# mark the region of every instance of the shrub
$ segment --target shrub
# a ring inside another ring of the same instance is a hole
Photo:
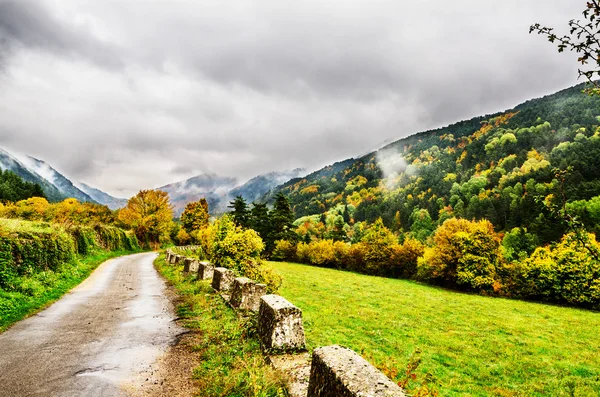
[[[527,232],[527,229],[523,228],[513,228],[511,231],[506,233],[502,241],[502,253],[504,258],[508,261],[512,261],[523,260],[531,254],[539,244],[539,239],[534,235]]]
[[[211,241],[210,251],[206,251],[209,255],[212,262],[217,266],[227,267],[236,273],[250,278],[256,281],[267,285],[267,289],[270,293],[275,292],[281,284],[281,278],[265,267],[261,258],[261,254],[265,247],[263,242],[257,232],[251,229],[244,229],[234,224],[230,216],[226,215],[217,220],[210,226],[204,229],[199,230],[198,235],[202,237],[203,241],[202,246],[207,245]]]
[[[364,265],[366,250],[365,244],[359,242],[352,245],[348,247],[345,259],[345,268],[352,271],[360,272],[364,272]]]
[[[591,308],[600,309],[600,264],[573,234],[568,234],[554,247],[547,246],[537,248],[531,256],[522,262],[515,265],[513,277],[515,294],[520,297],[560,303],[567,303]],[[600,247],[593,234],[589,234],[587,238],[589,247],[599,253]]]
[[[418,260],[417,273],[417,278],[438,284],[474,291],[490,290],[496,281],[496,268],[499,255],[499,237],[494,231],[491,223],[487,220],[477,221],[470,221],[463,219],[452,218],[445,221],[436,231],[433,238],[434,246],[426,249],[423,257]]]
[[[388,228],[384,226],[380,217],[376,222],[369,227],[361,241],[364,247],[364,272],[368,274],[385,274],[386,270],[389,266],[393,251],[392,248],[397,242],[396,236]]]
[[[279,240],[275,242],[275,247],[272,254],[272,259],[280,261],[293,261],[297,260],[296,253],[297,247],[294,243],[287,240]]]
[[[184,228],[181,228],[178,232],[175,238],[176,241],[178,245],[187,245],[191,242],[191,238]]]
[[[16,277],[44,270],[55,270],[63,263],[72,261],[75,257],[75,246],[73,238],[62,228],[43,223],[37,223],[18,221],[9,221],[3,220],[4,227],[0,228],[0,288],[9,291],[14,289]]]
[[[333,240],[317,240],[309,243],[308,259],[310,264],[327,267],[333,267],[335,261],[335,257],[334,244]]]
[[[424,254],[425,247],[419,240],[409,237],[405,239],[403,244],[394,244],[392,247],[392,255],[390,261],[390,265],[387,270],[386,275],[398,278],[413,278],[417,272],[418,259]]]
[[[211,252],[211,259],[216,266],[221,266],[240,271],[243,263],[252,259],[258,260],[264,248],[264,244],[258,233],[251,229],[243,229],[235,225],[229,216],[224,216],[214,223],[215,235]]]

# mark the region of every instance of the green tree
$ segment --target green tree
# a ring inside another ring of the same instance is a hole
[[[198,230],[207,226],[209,222],[208,204],[205,198],[201,198],[199,201],[193,202],[188,203],[185,208],[180,218],[182,224],[187,233],[190,233],[196,230]]]
[[[538,23],[530,26],[530,33],[536,32],[538,34],[545,35],[551,43],[558,43],[558,52],[563,52],[567,50],[576,52],[579,56],[578,61],[583,66],[578,71],[580,77],[584,77],[590,82],[593,87],[587,91],[590,93],[600,94],[600,84],[594,79],[600,76],[600,1],[596,0],[587,0],[585,9],[582,13],[584,20],[577,20],[573,19],[569,21],[569,34],[560,36],[554,32],[554,28],[542,26]]]
[[[252,203],[252,207],[250,211],[250,216],[249,223],[251,228],[257,232],[264,241],[266,241],[270,231],[271,225],[269,215],[269,211],[267,205],[263,203]]]
[[[333,229],[330,234],[332,239],[335,241],[345,241],[347,238],[347,234],[344,228],[346,224],[345,223],[342,215],[338,215],[337,217],[336,215],[334,222]]]
[[[348,206],[346,204],[344,207],[343,217],[343,221],[348,224],[350,224],[351,218],[348,210]]]
[[[279,192],[276,197],[273,209],[269,214],[271,229],[266,240],[266,249],[269,254],[273,251],[275,241],[280,240],[285,240],[295,242],[297,239],[297,235],[293,223],[294,219],[294,215],[286,196]]]
[[[2,171],[0,168],[0,202],[15,202],[28,199],[32,197],[37,197],[46,198],[42,188],[39,184],[25,181],[20,177],[11,171]]]
[[[250,212],[247,204],[244,198],[238,195],[233,201],[231,201],[228,207],[234,209],[230,212],[236,225],[245,228],[251,227],[250,222]]]

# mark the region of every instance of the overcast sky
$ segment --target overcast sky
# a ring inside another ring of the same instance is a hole
[[[264,172],[304,167],[310,170],[370,151],[387,142],[433,127],[509,108],[525,100],[550,93],[577,83],[576,55],[560,53],[541,36],[527,34],[530,23],[538,22],[565,30],[568,20],[579,17],[585,3],[581,0],[362,0],[266,0],[262,1],[186,0],[0,0],[0,147],[41,158],[75,181],[82,181],[117,196],[128,197],[141,188],[152,188],[207,172],[244,179]]]

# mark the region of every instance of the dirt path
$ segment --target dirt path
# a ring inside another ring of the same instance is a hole
[[[40,313],[15,325],[0,336],[0,395],[13,397],[28,396],[52,396],[59,397],[82,396],[128,396],[128,392],[142,387],[146,379],[140,375],[152,372],[158,359],[162,356],[184,330],[175,324],[171,303],[165,294],[165,284],[153,267],[154,253],[145,253],[110,260],[101,265],[89,278],[59,301]]]

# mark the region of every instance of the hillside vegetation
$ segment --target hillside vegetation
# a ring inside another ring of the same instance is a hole
[[[490,220],[497,231],[508,231],[516,227],[525,227],[538,238],[540,244],[559,240],[566,229],[549,217],[539,199],[547,199],[558,205],[564,198],[590,229],[596,230],[598,219],[592,199],[600,194],[600,156],[600,96],[591,97],[580,92],[584,86],[576,86],[546,97],[526,102],[506,112],[474,118],[439,129],[424,132],[402,139],[363,157],[336,163],[302,178],[296,178],[277,188],[273,193],[282,192],[288,197],[297,218],[335,210],[335,214],[347,207],[352,220],[347,226],[363,221],[370,223],[381,217],[385,225],[395,230],[415,230],[423,209],[436,225],[451,216]],[[569,170],[562,178],[556,176],[556,170]]]
[[[135,235],[115,227],[99,224],[91,226],[77,225],[68,226],[44,222],[34,222],[15,219],[0,219],[0,330],[32,313],[57,299],[88,276],[94,268],[108,258],[139,250]]]
[[[264,204],[256,203],[249,210],[241,197],[233,203],[233,217],[240,226],[254,228],[267,243],[266,254],[275,259],[350,270],[366,274],[411,279],[465,291],[600,309],[600,246],[596,240],[600,215],[600,97],[581,93],[583,86],[577,86],[547,97],[530,101],[506,112],[481,117],[403,139],[359,159],[352,159],[329,166],[304,178],[291,181],[278,188],[273,200],[275,208],[290,208],[292,224],[287,214],[281,228],[284,233],[273,233],[276,218],[260,210]]]
[[[440,396],[574,396],[587,397],[600,396],[600,361],[596,355],[600,346],[600,314],[583,310],[466,294],[423,285],[410,281],[389,279],[296,264],[271,262],[270,266],[283,278],[281,294],[302,309],[308,348],[341,343],[359,352],[396,381],[405,381],[407,362],[417,378],[409,382],[408,389],[413,392],[427,388],[437,390]]]

